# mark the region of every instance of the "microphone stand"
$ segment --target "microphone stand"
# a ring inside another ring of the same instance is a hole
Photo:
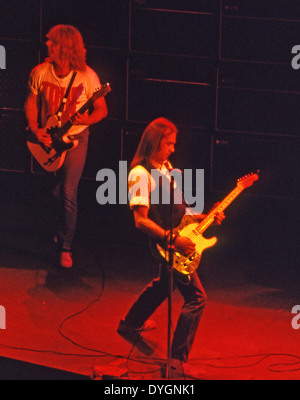
[[[173,214],[174,192],[174,178],[175,177],[171,176],[170,187],[170,240],[168,246],[167,245],[168,251],[168,268],[169,282],[168,305],[168,332],[167,355],[167,362],[166,375],[166,379],[170,379],[171,359],[171,339],[172,317],[172,302],[173,280],[173,257],[174,253],[173,232]]]

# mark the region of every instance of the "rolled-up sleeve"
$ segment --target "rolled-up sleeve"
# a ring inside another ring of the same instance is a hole
[[[149,174],[145,168],[137,166],[129,174],[128,178],[128,182],[129,196],[128,194],[130,208],[132,209],[137,206],[144,206],[149,207],[150,205],[149,177]]]

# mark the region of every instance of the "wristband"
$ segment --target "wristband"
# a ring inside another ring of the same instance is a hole
[[[176,239],[178,236],[178,234],[173,233],[172,237],[172,241],[174,245],[176,240]],[[165,238],[168,244],[169,243],[170,243],[171,236],[170,233],[169,234],[165,236]]]

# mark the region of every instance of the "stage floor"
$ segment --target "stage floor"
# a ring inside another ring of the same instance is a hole
[[[152,315],[158,328],[129,340],[116,333],[117,325],[139,293],[150,280],[156,276],[157,268],[150,255],[145,241],[136,233],[125,211],[123,222],[115,212],[115,220],[99,206],[97,217],[86,208],[79,213],[78,228],[74,246],[74,267],[69,270],[62,270],[56,266],[56,251],[51,239],[53,222],[50,216],[44,213],[43,207],[34,207],[33,203],[13,201],[2,201],[0,236],[0,304],[6,309],[6,329],[0,329],[0,379],[35,379],[25,369],[33,365],[74,373],[74,378],[105,379],[111,377],[139,380],[161,379],[160,367],[167,359],[167,301]],[[300,283],[293,279],[283,286],[264,270],[263,279],[253,279],[253,271],[258,271],[258,265],[253,265],[253,258],[225,256],[221,249],[215,249],[205,254],[198,272],[208,297],[208,302],[201,321],[189,361],[205,370],[205,380],[296,380],[300,378],[300,331],[292,328],[292,307],[300,303],[298,288]],[[174,292],[172,302],[172,321],[175,326],[182,302],[178,292]],[[25,362],[23,373],[12,362]]]

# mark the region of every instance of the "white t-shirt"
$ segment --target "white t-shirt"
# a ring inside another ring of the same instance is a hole
[[[61,101],[68,87],[73,71],[71,71],[65,78],[59,78],[55,73],[52,63],[45,62],[35,67],[32,71],[29,80],[29,87],[32,93],[40,97],[42,104],[41,122],[43,127],[45,126],[48,117],[56,113],[61,103]],[[72,86],[66,103],[61,118],[62,125],[66,122],[92,97],[93,93],[101,87],[100,81],[96,73],[88,66],[85,71],[78,71]],[[69,134],[75,135],[83,131],[88,126],[82,125],[73,125],[68,132]]]
[[[129,203],[131,210],[136,206],[143,206],[150,207],[150,197],[151,193],[155,190],[157,183],[151,174],[149,173],[147,169],[140,165],[138,165],[130,171],[128,178],[129,198]],[[160,173],[170,179],[170,174],[164,163],[159,170]]]
[[[155,175],[150,174],[147,169],[140,165],[136,165],[130,172],[128,176],[128,184],[129,202],[130,210],[137,206],[145,206],[150,208],[151,200],[151,193],[153,193],[159,184],[157,180]],[[169,161],[167,161],[161,165],[163,166],[157,166],[159,173],[167,178],[170,183],[171,177],[170,170],[173,168]],[[175,195],[175,203],[178,199],[180,204],[181,200],[181,188],[177,184],[175,178],[174,185],[174,190],[179,189],[178,196]],[[185,213],[187,215],[195,215],[200,213],[194,211],[190,207],[186,206]],[[177,170],[176,171],[181,174],[181,171]]]

